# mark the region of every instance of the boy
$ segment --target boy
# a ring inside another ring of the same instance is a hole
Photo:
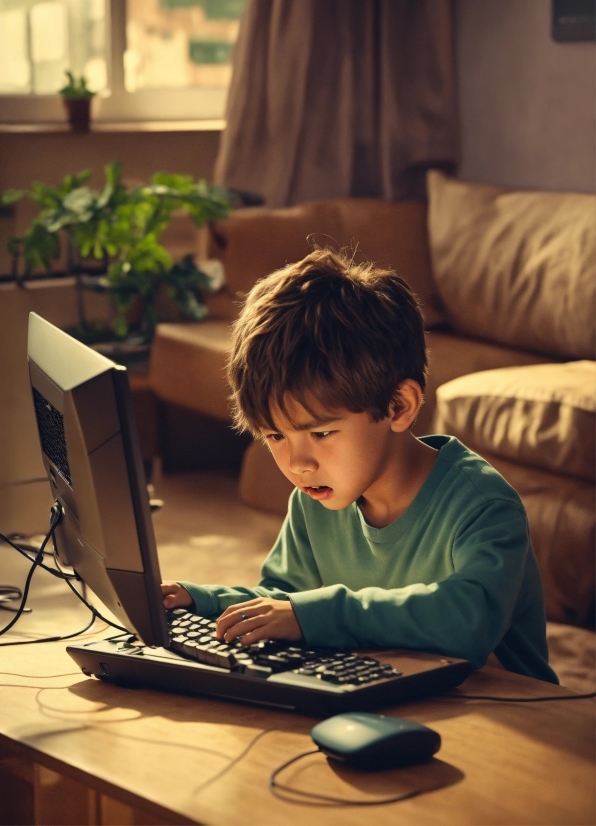
[[[216,636],[228,642],[240,637],[247,645],[263,639],[305,640],[309,646],[411,648],[468,659],[479,669],[493,652],[507,670],[558,683],[548,663],[543,596],[538,566],[529,538],[526,513],[517,494],[490,465],[450,436],[415,437],[410,430],[423,400],[427,366],[423,324],[417,301],[405,282],[394,273],[356,264],[330,250],[316,250],[300,262],[268,276],[253,287],[234,329],[228,372],[236,426],[265,441],[282,472],[296,486],[279,536],[262,569],[262,580],[256,588],[163,583],[165,608],[188,606],[203,615],[219,615]]]

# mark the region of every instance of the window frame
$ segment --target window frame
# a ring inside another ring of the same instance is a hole
[[[221,129],[225,126],[224,113],[228,90],[191,88],[181,89],[143,89],[127,93],[124,83],[124,52],[126,48],[126,0],[108,0],[107,9],[108,42],[107,47],[108,83],[110,91],[106,94],[99,93],[92,99],[92,121],[99,123],[119,123],[174,122],[178,121],[203,122],[211,128]],[[67,117],[59,94],[37,95],[31,93],[23,95],[0,95],[0,124],[51,124],[65,122]]]

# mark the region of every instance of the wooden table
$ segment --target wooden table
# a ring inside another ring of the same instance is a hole
[[[439,731],[443,747],[432,762],[412,768],[367,774],[332,765],[322,754],[309,757],[287,770],[281,780],[297,787],[359,800],[447,784],[442,788],[396,803],[370,808],[351,806],[314,806],[275,798],[267,787],[272,769],[312,745],[309,735],[314,719],[235,704],[142,689],[123,689],[77,674],[62,642],[2,649],[0,663],[0,806],[2,823],[82,823],[331,824],[395,823],[424,824],[593,824],[595,816],[594,741],[594,701],[517,704],[437,698],[391,708],[388,713],[415,719]],[[487,666],[467,680],[459,692],[535,696],[571,692]]]
[[[395,824],[591,824],[595,823],[594,700],[517,704],[435,698],[388,709],[390,714],[412,718],[439,731],[443,747],[432,762],[411,769],[367,774],[332,766],[321,753],[296,764],[279,778],[287,784],[342,797],[365,799],[449,784],[400,803],[371,807],[320,807],[276,799],[267,788],[269,775],[280,763],[311,747],[310,731],[315,719],[226,702],[139,689],[124,689],[82,676],[60,642],[0,648],[0,824],[147,824],[164,823],[245,824]],[[167,507],[155,518],[163,577],[233,583],[255,581],[265,547],[270,547],[279,527],[278,520],[255,513],[234,500],[235,481],[210,477],[198,487],[190,477],[171,478],[165,493]],[[33,613],[24,617],[0,642],[71,632],[84,627],[89,613],[60,582],[41,572],[34,576],[31,594]],[[465,681],[460,692],[534,696],[572,692],[488,666]],[[23,559],[0,544],[0,582],[22,584],[29,566]],[[11,616],[0,610],[0,628]],[[93,637],[109,636],[101,626]]]

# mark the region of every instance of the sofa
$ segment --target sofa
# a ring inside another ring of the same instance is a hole
[[[594,629],[595,533],[594,498],[594,443],[596,400],[595,325],[596,271],[596,197],[586,194],[517,191],[460,181],[433,170],[428,173],[428,203],[408,202],[393,203],[372,199],[342,199],[281,209],[245,208],[210,226],[209,255],[222,261],[226,272],[226,288],[210,298],[210,319],[202,324],[165,324],[158,327],[152,355],[151,384],[160,399],[230,423],[224,368],[232,321],[244,296],[258,278],[307,254],[314,243],[346,248],[357,256],[395,269],[408,281],[420,299],[426,327],[430,366],[425,402],[413,432],[448,432],[488,459],[519,492],[528,511],[530,528],[544,583],[548,620],[585,629]],[[245,452],[239,482],[242,497],[250,506],[283,514],[291,488],[262,444],[254,441]]]

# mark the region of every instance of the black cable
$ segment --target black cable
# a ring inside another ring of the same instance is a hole
[[[16,612],[15,616],[0,632],[0,636],[6,633],[18,620],[23,613],[32,609],[25,608],[32,577],[36,568],[40,567],[52,575],[65,581],[69,588],[88,609],[91,613],[91,619],[83,629],[74,633],[23,641],[17,641],[6,643],[0,643],[0,647],[66,640],[78,636],[88,630],[97,618],[115,628],[126,633],[130,633],[127,629],[107,619],[76,590],[70,580],[81,580],[76,573],[70,574],[63,570],[58,558],[54,534],[55,529],[62,518],[62,506],[56,501],[51,509],[50,528],[41,545],[36,551],[35,557],[31,557],[24,548],[20,547],[5,535],[0,534],[0,539],[27,558],[32,564],[27,576],[23,591],[12,586],[5,586],[13,593],[19,595],[12,598],[22,598],[18,609],[7,608]],[[56,568],[52,568],[43,563],[45,548],[51,537],[53,541],[53,557]],[[28,548],[34,547],[29,544]]]
[[[0,533],[0,539],[24,556],[32,563],[36,559],[28,554],[25,548],[18,545],[8,537]],[[60,573],[54,568],[49,567],[42,561],[37,565],[52,575],[58,578],[64,578],[77,579],[77,574],[72,574]],[[36,549],[36,553],[39,554],[39,549]],[[31,548],[34,546],[27,546]]]
[[[269,788],[273,795],[287,802],[315,805],[343,805],[364,806],[388,804],[410,798],[428,792],[433,791],[450,784],[443,782],[431,786],[407,791],[393,796],[369,800],[339,798],[293,788],[277,781],[278,775],[289,766],[306,757],[318,753],[322,753],[320,749],[315,749],[298,754],[277,767],[271,774],[269,778]],[[306,799],[302,800],[293,799],[289,795]]]
[[[8,632],[21,616],[25,609],[29,590],[32,578],[36,568],[42,564],[44,550],[56,527],[62,517],[62,508],[58,503],[54,503],[51,509],[50,522],[50,527],[33,561],[27,576],[23,590],[23,594],[20,605],[11,621],[5,627],[0,630],[0,636]],[[28,554],[21,552],[25,555],[31,560]],[[9,542],[12,546],[15,543]]]
[[[472,695],[468,694],[452,695],[443,695],[440,699],[453,699],[458,700],[462,699],[483,700],[498,702],[527,703],[534,702],[557,701],[578,700],[596,697],[596,691],[587,693],[579,693],[571,695],[553,695],[538,697],[527,698],[521,697],[510,697],[487,695]]]
[[[6,642],[0,643],[0,647],[4,647],[11,646],[31,644],[60,641],[70,639],[86,632],[90,628],[91,628],[97,618],[94,610],[92,613],[91,618],[83,629],[69,634],[50,637],[39,638],[30,640]]]

